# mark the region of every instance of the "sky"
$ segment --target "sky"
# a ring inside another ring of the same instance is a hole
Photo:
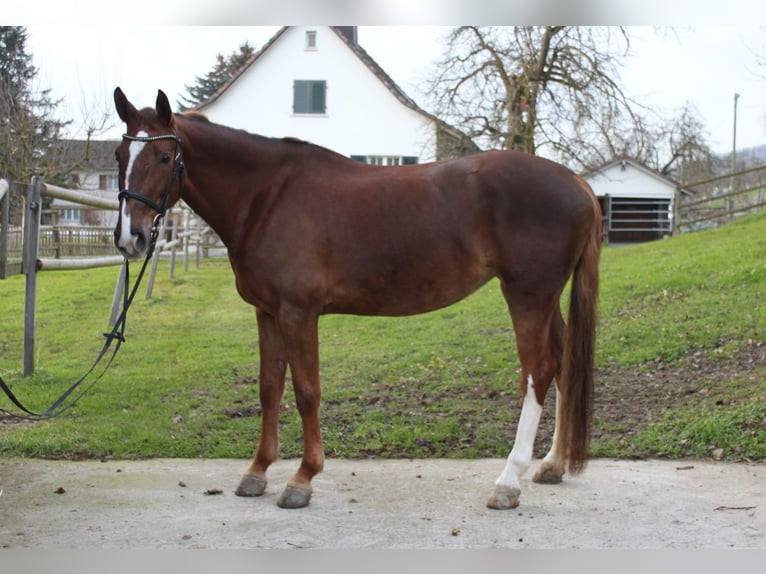
[[[44,23],[26,25],[29,36],[27,48],[38,71],[37,88],[51,88],[53,98],[63,98],[62,116],[75,119],[70,137],[85,137],[83,126],[105,116],[110,129],[95,136],[102,139],[118,139],[123,130],[113,110],[112,95],[115,86],[120,86],[131,101],[138,106],[153,105],[158,89],[163,89],[174,105],[187,86],[213,68],[217,54],[229,55],[246,41],[258,50],[280,26],[155,26],[98,24],[71,24],[62,40],[60,26]],[[729,26],[697,26],[675,25],[673,33],[650,26],[631,27],[631,50],[620,73],[626,93],[657,109],[674,112],[689,102],[697,110],[705,126],[712,150],[722,153],[731,151],[733,145],[735,93],[740,94],[737,103],[737,150],[766,143],[766,65],[757,65],[756,52],[766,59],[766,27],[737,24]],[[425,108],[424,83],[442,53],[443,45],[439,40],[446,28],[436,26],[359,26],[358,37],[360,44],[415,101]]]

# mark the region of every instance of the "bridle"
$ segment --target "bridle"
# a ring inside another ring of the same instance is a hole
[[[175,147],[172,172],[170,181],[161,199],[159,204],[145,195],[128,189],[122,190],[118,193],[118,200],[134,199],[146,205],[157,212],[153,222],[149,247],[149,257],[154,249],[162,221],[168,209],[173,187],[176,181],[180,181],[179,192],[179,200],[182,196],[184,164],[181,156],[180,139],[176,134],[164,134],[153,136],[132,136],[124,133],[122,138],[129,141],[148,142],[170,139],[175,140]]]
[[[24,414],[14,413],[0,407],[0,412],[11,416],[17,419],[35,421],[48,420],[61,415],[76,405],[82,397],[86,395],[104,375],[111,364],[125,339],[124,335],[126,322],[127,312],[135,296],[147,266],[153,255],[162,222],[169,206],[170,198],[175,182],[179,180],[179,200],[182,195],[184,165],[181,157],[180,138],[174,134],[166,134],[154,136],[132,136],[125,134],[122,139],[133,141],[150,142],[167,139],[175,139],[174,163],[170,182],[161,199],[159,204],[146,196],[130,190],[121,190],[118,195],[120,201],[134,199],[143,203],[157,212],[152,225],[151,236],[144,261],[134,285],[130,289],[129,261],[125,257],[124,272],[123,303],[121,312],[110,332],[104,334],[106,341],[90,369],[70,386],[52,405],[42,412],[35,412],[27,408],[14,394],[7,383],[0,376],[0,389]],[[116,345],[99,375],[75,396],[74,391],[84,383],[108,353],[109,348],[116,340]]]

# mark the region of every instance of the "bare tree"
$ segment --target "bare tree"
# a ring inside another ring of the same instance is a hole
[[[610,153],[624,152],[629,148],[639,149],[644,145],[642,121],[635,110],[641,107],[626,96],[621,89],[618,66],[630,45],[628,31],[621,27],[579,27],[557,26],[533,27],[465,27],[454,28],[446,37],[446,51],[429,88],[436,113],[463,130],[483,147],[513,149],[536,153],[543,149],[567,163],[583,166],[593,165]]]
[[[452,29],[445,38],[445,53],[428,88],[435,113],[462,130],[484,148],[516,149],[534,154],[545,154],[576,168],[591,168],[617,156],[630,156],[667,175],[677,170],[682,162],[699,166],[710,161],[712,154],[707,144],[703,126],[695,110],[688,104],[674,117],[664,117],[630,98],[621,88],[620,67],[630,48],[629,31],[622,27],[472,27],[467,26]]]

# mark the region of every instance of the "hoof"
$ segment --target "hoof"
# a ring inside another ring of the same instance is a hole
[[[519,504],[520,489],[516,488],[513,488],[505,486],[496,486],[490,498],[487,503],[487,507],[496,510],[503,510],[516,508]]]
[[[543,484],[557,484],[561,482],[564,472],[563,468],[554,466],[543,462],[533,477],[533,482]]]
[[[312,495],[312,488],[303,488],[288,485],[279,497],[277,504],[280,508],[292,509],[297,508],[302,508],[308,506]]]
[[[246,497],[255,497],[263,495],[267,485],[267,481],[263,478],[252,475],[244,475],[235,493],[237,496]]]

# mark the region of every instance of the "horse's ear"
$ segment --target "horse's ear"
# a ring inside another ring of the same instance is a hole
[[[127,124],[137,113],[136,109],[127,99],[120,87],[116,87],[114,94],[114,100],[117,112],[122,121]]]
[[[173,113],[168,99],[166,95],[162,90],[158,90],[158,93],[156,101],[156,111],[161,122],[166,126],[170,127],[173,121]]]

